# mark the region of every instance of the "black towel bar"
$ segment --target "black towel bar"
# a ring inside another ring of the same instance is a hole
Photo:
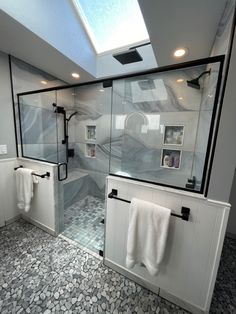
[[[50,177],[50,172],[46,172],[45,174],[39,175],[41,174],[32,173],[32,175],[37,176],[42,178],[49,177]],[[22,165],[19,166],[14,168],[14,170],[16,170],[20,168],[24,168],[23,167]]]
[[[183,220],[187,221],[189,220],[190,212],[190,208],[186,207],[182,207],[181,210],[181,214],[183,215],[174,214],[176,213],[171,213],[171,215],[182,219]],[[115,189],[111,189],[113,190],[108,194],[108,198],[112,198],[118,200],[128,203],[131,203],[131,201],[127,200],[117,197],[118,193],[119,192]]]

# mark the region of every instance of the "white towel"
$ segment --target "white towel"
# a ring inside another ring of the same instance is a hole
[[[24,209],[27,213],[30,209],[30,203],[33,196],[33,183],[38,183],[38,178],[33,175],[32,175],[34,171],[32,169],[22,168],[18,168],[16,171],[16,180],[17,198],[18,202],[17,205],[19,209]]]
[[[170,209],[152,203],[134,198],[131,201],[129,212],[129,221],[127,245],[126,267],[131,268],[136,264],[140,263],[144,264],[151,275],[156,276],[159,270],[159,265],[163,259],[165,248],[168,231],[169,222],[171,211]]]

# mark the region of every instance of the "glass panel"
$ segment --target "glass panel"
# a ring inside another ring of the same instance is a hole
[[[20,119],[21,132],[22,138],[22,142],[23,156],[36,159],[57,163],[58,161],[57,132],[57,116],[54,112],[52,104],[55,103],[55,91],[48,92],[33,94],[25,95],[19,97]]]
[[[187,188],[199,191],[202,183],[206,152],[215,96],[216,87],[219,69],[219,63],[204,65],[189,68],[152,74],[113,81],[112,127],[111,134],[111,150],[110,173],[123,176],[181,188]],[[200,86],[196,86],[197,80],[193,80],[209,69],[212,71],[205,73],[198,79]]]

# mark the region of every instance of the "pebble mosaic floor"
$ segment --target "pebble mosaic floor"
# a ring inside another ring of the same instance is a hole
[[[166,314],[170,313],[179,314],[187,314],[188,312],[169,302],[104,266],[101,259],[89,254],[75,245],[59,237],[55,238],[34,226],[20,219],[19,221],[0,229],[0,314],[17,313],[42,313],[46,314],[55,313],[59,314],[64,313],[68,314],[79,313],[111,313],[118,314],[145,313],[150,314],[155,313]],[[210,313],[235,313],[236,305],[235,280],[236,240],[226,239],[215,289]]]
[[[64,216],[64,223],[65,229],[62,234],[70,239],[75,241],[87,248],[99,254],[99,250],[103,250],[104,240],[104,223],[100,223],[104,218],[105,211],[104,206],[104,201],[99,198],[89,195],[65,209]]]

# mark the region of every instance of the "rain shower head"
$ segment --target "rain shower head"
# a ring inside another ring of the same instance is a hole
[[[143,59],[139,52],[138,52],[136,48],[137,48],[152,44],[149,42],[148,42],[135,46],[132,47],[127,50],[114,54],[112,56],[123,65],[127,64],[132,63],[143,61]]]
[[[199,79],[204,75],[206,74],[210,75],[211,71],[211,69],[207,71],[205,71],[198,76],[198,77],[191,80],[187,80],[186,83],[187,81],[187,86],[197,89],[200,89]]]
[[[137,50],[138,49],[130,49],[125,51],[124,51],[114,54],[113,55],[114,58],[122,64],[127,64],[142,61],[143,59]]]

